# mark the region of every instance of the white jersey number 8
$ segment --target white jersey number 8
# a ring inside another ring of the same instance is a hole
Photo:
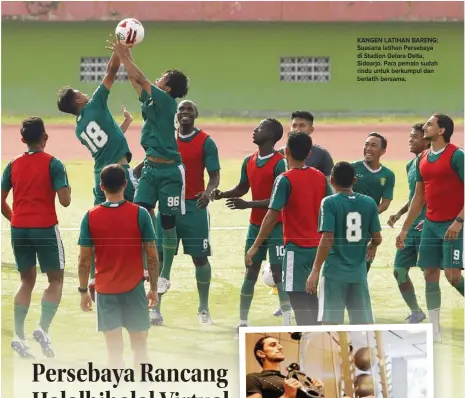
[[[351,243],[359,242],[362,238],[362,228],[361,230],[362,222],[362,218],[359,212],[349,212],[346,217],[346,240]]]

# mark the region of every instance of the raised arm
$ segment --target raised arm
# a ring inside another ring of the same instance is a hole
[[[150,94],[152,85],[150,81],[146,78],[142,71],[133,62],[129,46],[115,39],[108,41],[107,48],[111,50],[118,55],[121,61],[125,67],[128,74],[128,78],[136,83],[141,86],[143,90]]]
[[[119,70],[121,62],[119,56],[115,53],[113,53],[107,65],[106,74],[103,80],[103,85],[110,91],[113,84],[115,82],[116,76]]]

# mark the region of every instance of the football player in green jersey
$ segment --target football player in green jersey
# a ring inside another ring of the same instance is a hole
[[[352,189],[355,178],[355,171],[349,162],[339,162],[333,168],[330,182],[337,193],[324,199],[321,204],[319,218],[319,231],[322,235],[313,265],[312,271],[307,280],[307,293],[316,293],[320,275],[320,270],[323,266],[319,292],[319,307],[318,320],[326,324],[343,324],[345,309],[347,309],[351,324],[370,324],[374,322],[367,279],[366,260],[374,258],[376,251],[382,240],[380,223],[377,206],[374,200],[366,195],[354,193]]]
[[[108,107],[108,98],[120,66],[120,58],[113,54],[108,63],[105,77],[91,97],[69,86],[60,89],[57,102],[58,109],[62,112],[76,116],[76,124],[75,133],[80,142],[87,147],[94,160],[94,205],[105,202],[105,197],[100,188],[100,173],[105,166],[112,164],[120,164],[125,170],[128,183],[125,192],[125,199],[132,202],[137,184],[133,172],[129,165],[132,156],[124,133],[132,121],[131,115],[123,108],[125,119],[119,126],[115,121]]]
[[[156,228],[156,220],[154,209],[158,202],[161,221],[163,238],[163,265],[158,282],[158,293],[163,294],[170,288],[170,272],[177,246],[176,217],[186,214],[185,195],[185,172],[176,140],[175,127],[175,117],[177,110],[177,104],[176,99],[185,97],[188,92],[188,79],[185,74],[178,70],[169,70],[165,72],[153,83],[146,78],[144,74],[133,61],[129,46],[119,41],[113,39],[108,42],[107,47],[119,56],[128,73],[129,78],[139,97],[144,122],[141,133],[141,145],[145,151],[145,160],[134,199],[135,203],[147,209],[151,215],[154,228]]]
[[[353,162],[352,165],[355,169],[356,181],[353,187],[354,192],[366,195],[374,199],[378,207],[378,213],[381,214],[387,210],[393,198],[395,182],[395,174],[380,162],[381,157],[386,153],[387,145],[387,141],[385,137],[378,133],[374,132],[368,135],[364,145],[364,160]],[[369,271],[372,262],[367,260],[367,271]]]
[[[408,274],[411,267],[415,267],[417,264],[419,247],[421,239],[421,226],[418,227],[425,217],[426,206],[424,207],[420,214],[414,222],[407,235],[405,246],[402,250],[397,249],[394,264],[394,275],[397,281],[402,296],[405,302],[411,310],[411,314],[407,318],[407,323],[420,323],[427,317],[418,304],[414,287]],[[394,227],[395,223],[407,212],[411,201],[415,192],[417,164],[420,154],[429,147],[430,143],[424,138],[423,123],[418,123],[413,126],[410,132],[409,145],[410,152],[416,155],[414,159],[410,160],[407,164],[406,169],[409,188],[409,196],[408,200],[402,208],[395,214],[389,217],[388,224],[390,227]]]
[[[132,154],[129,149],[127,140],[124,134],[132,123],[132,115],[122,106],[124,121],[118,125],[108,107],[108,98],[121,64],[120,59],[117,55],[113,54],[108,63],[105,76],[103,80],[91,97],[71,87],[67,86],[59,90],[57,104],[59,111],[77,116],[75,133],[80,142],[88,149],[94,160],[94,206],[105,202],[105,196],[100,187],[100,174],[103,168],[111,164],[120,164],[126,172],[127,185],[124,192],[125,200],[133,201],[137,183],[134,173],[129,164],[132,158]],[[95,266],[92,258],[89,288],[93,295]]]

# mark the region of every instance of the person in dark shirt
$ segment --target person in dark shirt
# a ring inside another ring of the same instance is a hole
[[[270,336],[266,336],[259,339],[256,343],[254,349],[254,353],[255,357],[262,368],[262,372],[256,373],[249,373],[246,377],[246,396],[252,398],[295,398],[299,389],[302,385],[295,379],[286,379],[286,376],[281,373],[280,369],[280,365],[285,359],[283,349],[278,340]],[[313,383],[315,387],[323,387],[323,382],[312,378]]]
[[[311,153],[309,155],[305,160],[305,165],[316,168],[320,171],[327,177],[329,177],[334,164],[333,160],[329,152],[325,148],[313,144]],[[294,111],[291,116],[291,131],[296,132],[303,132],[309,135],[312,135],[314,128],[313,124],[314,120],[314,116],[308,111]],[[284,154],[284,147],[279,151]]]

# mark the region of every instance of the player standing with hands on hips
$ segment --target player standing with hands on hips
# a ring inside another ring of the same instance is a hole
[[[423,127],[424,133],[424,138],[431,142],[431,148],[421,154],[417,166],[417,175],[415,193],[411,202],[407,217],[396,240],[397,249],[403,249],[409,229],[420,214],[423,207],[426,203],[426,213],[419,250],[419,257],[418,264],[424,272],[426,287],[426,299],[430,322],[433,324],[434,341],[441,341],[440,322],[441,294],[439,285],[440,271],[444,269],[447,281],[464,297],[464,279],[461,272],[463,265],[464,179],[464,150],[449,142],[454,130],[454,124],[451,118],[443,114],[433,114]]]

